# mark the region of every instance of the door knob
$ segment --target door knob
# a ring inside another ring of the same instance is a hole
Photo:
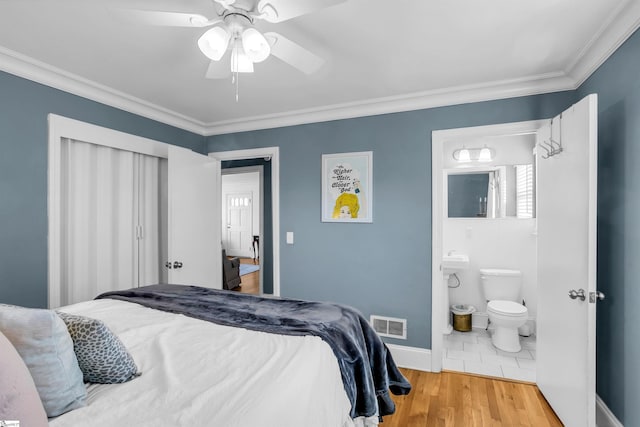
[[[570,290],[568,294],[571,299],[579,299],[583,301],[586,299],[585,293],[584,289],[580,289],[578,290]]]
[[[592,303],[596,303],[597,301],[601,301],[605,299],[605,294],[599,291],[594,291],[596,292],[590,292],[589,295],[589,302]]]
[[[175,261],[173,264],[173,268],[176,269],[182,268],[183,264],[182,262]]]

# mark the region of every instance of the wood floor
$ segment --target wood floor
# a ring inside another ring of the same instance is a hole
[[[396,406],[396,414],[385,417],[380,427],[539,427],[562,427],[562,424],[535,385],[502,380],[451,372],[445,372],[438,374],[407,369],[400,369],[412,385],[412,392],[406,396],[392,396]],[[259,294],[259,271],[241,276],[241,293]],[[253,264],[252,258],[241,258],[241,263]]]
[[[406,396],[392,396],[396,404],[396,414],[384,417],[381,427],[474,427],[478,426],[503,427],[529,426],[533,427],[562,426],[562,424],[535,385],[501,380],[458,373],[444,372],[439,374],[405,369],[401,369],[403,373],[412,384],[412,392]]]
[[[260,277],[260,270],[241,276],[241,283],[240,287],[239,292],[243,293],[254,294],[256,295],[260,293],[260,285],[259,281]],[[252,258],[240,258],[241,264],[255,264]]]

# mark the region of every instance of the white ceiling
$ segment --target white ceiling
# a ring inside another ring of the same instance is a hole
[[[214,134],[492,99],[577,88],[640,24],[640,0],[444,0],[352,0],[274,25],[260,20],[255,27],[262,31],[277,31],[327,60],[317,73],[307,76],[274,57],[255,65],[255,73],[239,75],[239,102],[235,102],[235,88],[229,79],[211,80],[204,77],[209,61],[199,50],[196,41],[207,28],[158,27],[129,21],[112,12],[120,7],[214,15],[211,0],[0,0],[0,69],[202,134]]]

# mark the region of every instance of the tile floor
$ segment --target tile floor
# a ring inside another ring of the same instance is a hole
[[[530,382],[536,382],[536,345],[535,336],[527,337],[520,337],[522,349],[519,353],[511,353],[496,349],[491,342],[490,332],[482,328],[476,328],[468,332],[453,331],[450,335],[444,335],[443,350],[443,370],[457,371]]]

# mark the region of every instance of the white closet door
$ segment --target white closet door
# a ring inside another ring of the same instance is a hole
[[[137,213],[138,225],[136,231],[136,236],[138,240],[138,248],[137,257],[133,260],[137,265],[138,276],[137,285],[142,286],[161,283],[162,235],[167,232],[162,226],[160,213],[166,208],[162,204],[167,202],[161,195],[166,193],[166,160],[151,156],[136,154],[138,159],[137,166]]]
[[[109,290],[130,288],[137,283],[137,274],[132,261],[136,252],[134,209],[134,153],[72,140],[62,140],[62,188],[61,279],[61,305],[93,299],[98,294]]]
[[[166,166],[166,161],[155,157],[85,142],[63,139],[61,147],[62,162],[61,193],[62,205],[61,220],[61,281],[60,304],[65,305],[92,299],[100,293],[157,283],[161,281],[161,229],[160,213],[163,200],[159,195],[167,189],[160,178]]]

